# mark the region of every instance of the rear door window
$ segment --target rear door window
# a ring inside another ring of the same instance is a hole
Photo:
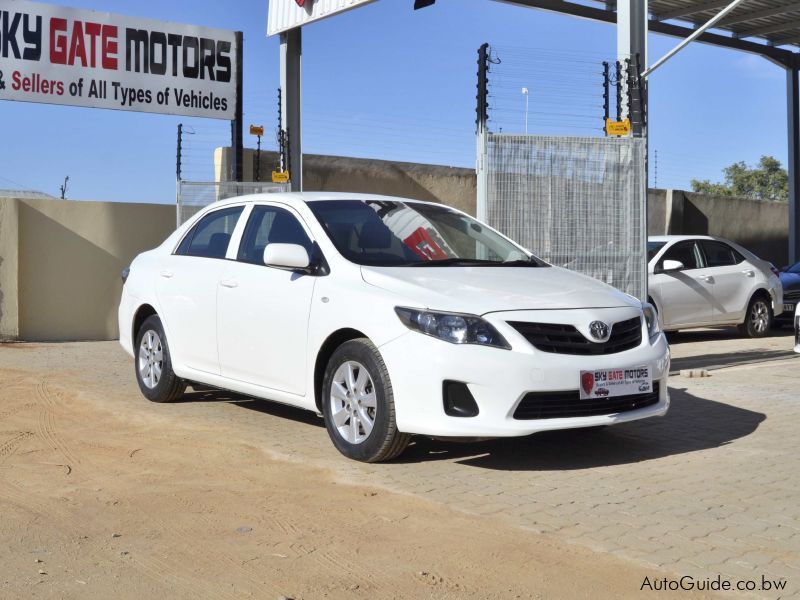
[[[703,240],[701,243],[705,256],[708,267],[716,267],[736,265],[744,260],[741,254],[728,245],[722,242],[707,240]]]
[[[176,251],[176,254],[201,257],[224,259],[230,242],[231,236],[244,208],[243,206],[235,206],[210,213],[201,219],[183,240]]]

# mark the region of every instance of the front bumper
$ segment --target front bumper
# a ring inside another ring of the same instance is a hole
[[[541,431],[608,425],[666,414],[669,406],[667,379],[670,365],[669,349],[663,332],[650,343],[643,325],[643,341],[637,348],[613,354],[586,356],[550,353],[537,350],[505,321],[518,320],[558,323],[588,322],[597,317],[613,323],[641,313],[632,309],[593,309],[588,321],[586,311],[519,311],[512,313],[496,313],[485,316],[512,345],[511,350],[469,345],[455,345],[411,331],[379,348],[387,366],[393,387],[398,428],[403,432],[446,437],[501,437],[522,436]],[[656,404],[627,412],[586,417],[555,418],[532,420],[515,419],[513,415],[522,398],[530,392],[578,391],[581,371],[611,368],[629,368],[649,365],[652,371],[652,380],[660,384],[659,400]],[[479,415],[472,417],[447,416],[443,407],[442,388],[444,380],[464,382],[478,405]]]
[[[794,350],[796,353],[800,353],[800,306],[798,306],[795,311],[794,319],[794,323],[795,343]]]

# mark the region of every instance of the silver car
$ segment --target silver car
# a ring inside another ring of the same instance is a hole
[[[746,249],[731,241],[709,236],[686,236],[671,235],[648,237],[648,257],[650,302],[657,307],[662,328],[668,331],[700,327],[737,325],[744,336],[760,337],[768,334],[774,317],[783,312],[783,292],[777,269],[769,262],[762,260]]]

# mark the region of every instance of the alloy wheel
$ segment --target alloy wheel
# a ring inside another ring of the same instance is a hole
[[[140,345],[138,355],[138,367],[140,376],[142,381],[147,388],[152,389],[157,386],[161,378],[164,360],[164,355],[162,343],[160,336],[154,330],[148,330],[143,336]]]
[[[757,333],[764,333],[769,326],[769,308],[763,300],[754,301],[751,311],[750,317],[753,328]]]
[[[377,399],[374,383],[368,371],[361,363],[354,361],[346,361],[340,365],[333,375],[329,399],[333,422],[342,438],[352,444],[359,444],[365,441],[372,431],[375,421],[377,406]]]

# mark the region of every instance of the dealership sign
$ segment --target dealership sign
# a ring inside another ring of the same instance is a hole
[[[348,10],[368,4],[375,0],[269,0],[268,35],[273,35],[323,19]]]
[[[0,5],[0,99],[203,117],[233,120],[236,115],[237,71],[237,38],[234,32],[143,19],[18,0],[1,0]]]

